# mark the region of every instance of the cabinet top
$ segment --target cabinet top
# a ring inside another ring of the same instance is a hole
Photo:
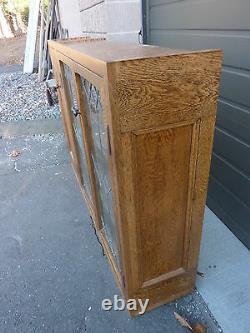
[[[49,46],[68,56],[72,55],[73,58],[77,53],[78,57],[81,54],[99,61],[107,63],[111,62],[131,60],[148,58],[157,57],[162,57],[176,55],[195,53],[206,52],[211,50],[194,51],[186,50],[174,49],[166,48],[155,46],[132,43],[113,42],[104,40],[96,40],[84,38],[74,39],[53,41],[49,41]]]

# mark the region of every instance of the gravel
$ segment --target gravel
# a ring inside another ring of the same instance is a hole
[[[212,331],[212,332],[216,332],[221,333],[223,332],[222,328],[221,328],[213,315],[197,290],[195,289],[192,293],[180,299],[178,299],[169,304],[170,308],[173,304],[175,308],[174,311],[184,317],[188,322],[192,324],[197,323],[201,323],[205,324],[208,328],[208,333]]]
[[[6,73],[0,74],[0,122],[7,122],[23,120],[46,119],[54,119],[60,117],[60,109],[58,105],[51,107],[48,105],[46,97],[46,86],[44,82],[38,82],[38,74],[24,74],[20,72],[13,73]]]

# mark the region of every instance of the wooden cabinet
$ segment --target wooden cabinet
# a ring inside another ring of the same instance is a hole
[[[81,39],[58,42],[50,41],[49,48],[58,85],[59,96],[66,136],[74,170],[96,228],[97,234],[110,262],[117,282],[125,299],[134,298],[149,299],[148,310],[191,292],[194,287],[206,196],[214,129],[222,53],[216,50],[198,51],[192,52],[140,45],[116,43],[100,40]]]

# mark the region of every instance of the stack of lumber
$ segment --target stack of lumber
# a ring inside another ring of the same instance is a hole
[[[59,39],[68,37],[68,32],[62,28],[60,20],[59,8],[58,4],[58,0],[49,0],[46,8],[44,0],[31,0],[30,5],[29,20],[26,45],[24,65],[24,72],[28,73],[32,73],[34,70],[35,47],[38,43],[37,47],[39,48],[38,55],[39,53],[38,68],[38,73],[40,81],[46,79],[47,75],[52,67],[50,58],[48,50],[48,40],[53,39]],[[36,42],[36,39],[39,32],[39,43]],[[40,16],[40,27],[38,24],[38,19]]]

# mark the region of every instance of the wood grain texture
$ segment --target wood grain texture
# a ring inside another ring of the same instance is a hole
[[[199,138],[199,143],[197,160],[196,165],[196,171],[194,189],[192,211],[192,220],[190,234],[189,245],[188,268],[196,270],[198,259],[201,237],[205,205],[206,201],[207,195],[208,180],[211,160],[211,156],[213,144],[214,129],[215,123],[215,116],[211,116],[201,120]]]
[[[150,297],[150,309],[191,291],[194,286],[205,203],[209,165],[212,143],[212,131],[208,129],[209,125],[208,119],[215,119],[221,64],[221,51],[192,54],[153,58],[107,64],[108,78],[110,93],[111,113],[115,114],[116,128],[114,140],[117,144],[116,154],[117,166],[117,178],[120,200],[121,224],[126,272],[126,287],[128,297]],[[199,203],[194,204],[197,188],[197,176],[198,168],[201,175],[200,181],[205,184]],[[167,144],[174,136],[177,141],[169,150]],[[205,166],[201,166],[201,150],[203,157]],[[175,206],[171,207],[171,199],[179,209],[175,210]],[[171,217],[176,224],[169,223]]]
[[[131,131],[148,128],[153,128],[175,122],[191,121],[210,114],[214,114],[216,105],[219,80],[218,65],[221,58],[221,51],[203,53],[144,59],[139,62],[135,60],[119,63],[108,64],[108,68],[110,72],[110,77],[112,81],[112,94],[116,102],[116,111],[120,116],[120,124],[121,132]]]
[[[78,75],[84,76],[100,89],[104,112],[105,124],[109,127],[110,137],[110,145],[109,168],[114,201],[113,206],[119,243],[119,253],[121,265],[117,267],[104,232],[99,225],[98,234],[112,267],[117,283],[126,299],[133,298],[150,299],[148,310],[189,293],[194,288],[210,164],[222,55],[220,51],[201,51],[191,52],[133,46],[99,41],[90,43],[73,41],[63,43],[51,42],[50,47],[52,57],[67,63],[76,75],[76,84],[78,91],[78,101],[81,112],[86,112],[81,95]],[[61,101],[66,131],[72,131],[66,114],[67,96],[61,96]],[[98,191],[94,179],[92,162],[89,157],[88,167],[93,186],[93,193]],[[89,152],[91,143],[87,135],[83,134],[87,151]],[[83,133],[89,126],[83,118]],[[60,72],[61,68],[55,65],[56,71]],[[70,140],[70,146],[74,144],[74,140]],[[134,317],[137,312],[130,312]],[[94,200],[97,207],[98,202]]]
[[[57,57],[57,53],[55,49],[50,49],[50,54],[52,62],[53,69],[53,73],[55,77],[57,83],[58,89],[57,88],[59,104],[62,111],[61,113],[62,115],[62,122],[64,129],[64,131],[68,148],[69,151],[70,149],[70,142],[68,130],[65,117],[65,113],[63,111],[64,108],[63,103],[64,103],[62,91],[62,82],[60,74],[60,65],[59,61]]]
[[[139,228],[140,246],[140,252],[141,278],[143,283],[162,275],[182,268],[183,260],[187,202],[191,145],[192,131],[192,126],[188,125],[169,129],[137,135],[133,138],[133,147],[135,156],[133,163],[135,166],[134,173],[136,200],[136,211]]]
[[[177,55],[202,53],[210,52],[215,50],[202,50],[196,51],[163,47],[133,43],[127,43],[115,41],[106,41],[105,38],[94,38],[82,37],[82,38],[59,40],[56,41],[50,40],[48,45],[52,48],[56,48],[59,52],[75,59],[82,57],[82,63],[84,63],[85,57],[91,58],[96,61],[100,61],[104,63],[121,62],[123,61],[138,60],[149,58],[153,58]]]

